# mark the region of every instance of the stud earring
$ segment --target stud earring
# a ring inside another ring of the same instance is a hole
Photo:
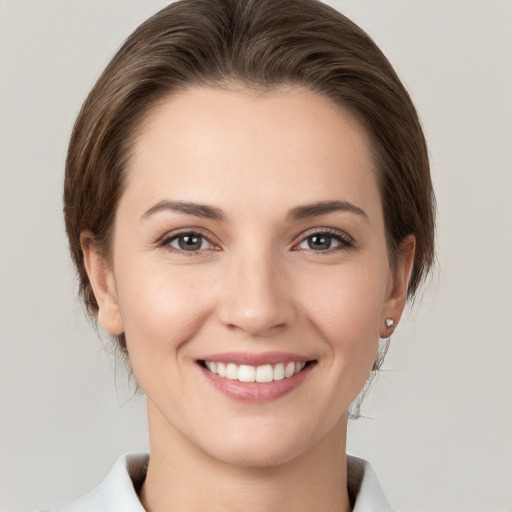
[[[391,318],[386,318],[385,321],[386,327],[389,329],[393,328],[395,323],[393,319]]]

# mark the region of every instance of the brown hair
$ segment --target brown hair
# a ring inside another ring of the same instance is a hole
[[[416,253],[408,292],[410,298],[432,265],[434,257],[434,202],[426,144],[416,111],[408,94],[388,61],[368,35],[340,13],[316,0],[181,0],[166,7],[146,21],[127,39],[100,77],[84,103],[74,127],[67,156],[64,190],[65,221],[71,252],[80,280],[80,291],[89,313],[95,317],[98,306],[85,270],[80,238],[81,233],[90,232],[98,249],[107,257],[117,204],[123,189],[125,168],[141,122],[159,101],[177,91],[195,85],[224,87],[233,82],[247,87],[268,90],[283,84],[300,85],[325,96],[355,113],[366,128],[372,140],[383,207],[390,261],[396,265],[401,243],[409,233],[416,237]],[[126,351],[125,339],[122,334],[119,338],[121,348]]]

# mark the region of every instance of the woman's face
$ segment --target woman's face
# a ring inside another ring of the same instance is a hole
[[[290,460],[344,434],[347,408],[364,385],[376,356],[379,335],[386,336],[385,318],[400,318],[414,243],[396,275],[392,272],[387,255],[382,208],[367,136],[357,119],[325,98],[301,88],[285,86],[269,93],[196,88],[175,95],[157,107],[141,129],[129,166],[126,185],[117,210],[112,246],[112,264],[106,272],[101,258],[87,252],[88,269],[100,307],[99,320],[110,333],[125,332],[130,359],[137,380],[147,395],[150,427],[155,439],[172,439],[221,461],[242,465],[272,465]]]

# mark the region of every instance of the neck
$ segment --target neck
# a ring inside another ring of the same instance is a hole
[[[223,511],[265,512],[278,508],[282,512],[304,512],[314,510],[325,512],[347,512],[351,510],[346,485],[347,479],[345,450],[346,438],[346,418],[342,419],[320,442],[307,452],[285,463],[264,467],[237,466],[214,459],[196,447],[185,437],[158,421],[154,421],[154,414],[149,414],[151,456],[146,479],[140,493],[141,502],[148,512],[197,512],[207,510],[212,512]]]

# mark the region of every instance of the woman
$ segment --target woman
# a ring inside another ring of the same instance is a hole
[[[368,463],[345,456],[346,428],[350,405],[380,365],[379,338],[388,339],[399,322],[407,297],[412,298],[433,261],[434,202],[424,137],[412,102],[385,57],[364,32],[340,14],[315,0],[183,0],[163,9],[135,31],[112,60],[89,95],[76,122],[68,152],[64,195],[66,227],[85,305],[102,327],[115,337],[147,399],[151,455],[123,456],[99,489],[57,510],[241,510],[391,510]]]

